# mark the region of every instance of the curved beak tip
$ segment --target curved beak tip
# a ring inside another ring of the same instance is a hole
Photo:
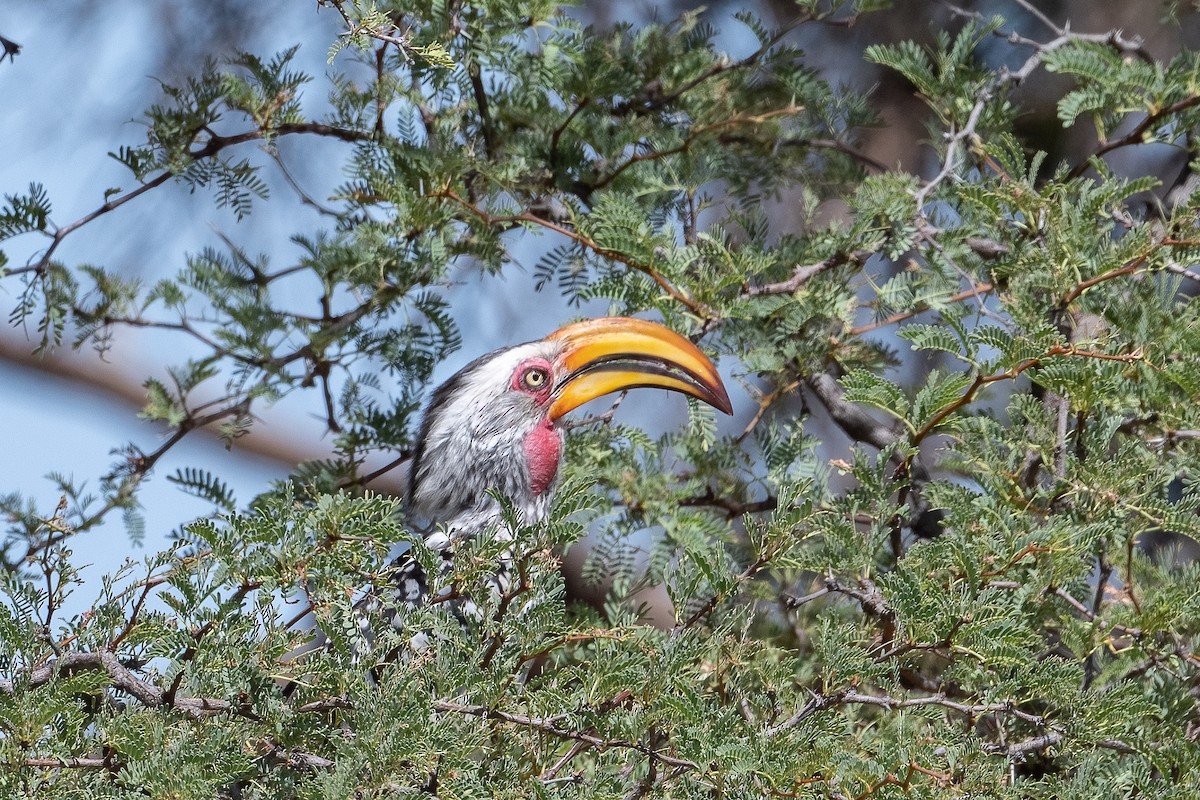
[[[552,421],[593,399],[615,392],[639,387],[662,388],[683,393],[696,398],[727,414],[732,414],[732,406],[727,392],[713,362],[689,340],[659,324],[633,318],[609,317],[567,325],[546,338],[564,343],[560,358],[564,373],[555,388],[549,415]]]
[[[732,403],[722,382],[718,378],[718,382],[712,388],[714,391],[712,406],[730,417],[733,413]]]

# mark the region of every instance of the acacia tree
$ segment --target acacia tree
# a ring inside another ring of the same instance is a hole
[[[171,385],[150,379],[143,414],[171,431],[156,450],[126,446],[97,498],[81,497],[66,480],[56,510],[7,495],[4,600],[0,608],[0,784],[10,796],[317,797],[467,796],[610,797],[1194,797],[1200,784],[1196,699],[1199,570],[1170,547],[1145,548],[1147,539],[1199,535],[1196,489],[1200,352],[1191,262],[1200,254],[1190,163],[1175,188],[1113,175],[1106,155],[1163,141],[1192,154],[1200,104],[1195,53],[1160,62],[1120,32],[1082,33],[1034,13],[1040,35],[964,11],[934,45],[874,44],[864,56],[902,75],[925,102],[938,166],[925,178],[879,163],[856,148],[859,131],[877,123],[873,97],[829,86],[790,43],[797,28],[848,25],[869,9],[801,1],[781,28],[742,16],[760,44],[749,54],[725,55],[698,13],[663,24],[588,30],[551,2],[326,3],[347,27],[331,51],[331,113],[316,120],[303,111],[313,80],[290,67],[292,54],[231,56],[173,87],[146,113],[147,141],[113,149],[139,182],[75,223],[55,226],[42,188],[6,196],[0,238],[47,237],[37,259],[4,268],[15,320],[37,326],[43,348],[100,343],[122,326],[168,330],[193,339],[201,354],[173,368]],[[715,354],[740,384],[741,431],[719,435],[710,410],[695,404],[679,429],[657,440],[608,413],[575,427],[553,520],[533,527],[508,514],[520,580],[499,598],[481,589],[505,542],[484,537],[460,553],[450,582],[484,604],[483,622],[465,627],[426,607],[397,630],[378,611],[353,607],[401,542],[430,557],[402,517],[402,499],[371,492],[367,456],[407,454],[432,366],[458,344],[459,310],[440,291],[451,267],[506,271],[514,244],[534,235],[547,245],[530,289],[662,319]],[[320,136],[340,143],[346,178],[326,204],[328,228],[299,237],[304,257],[282,266],[232,247],[189,255],[175,277],[145,285],[109,268],[58,261],[58,245],[87,223],[115,224],[125,203],[172,185],[206,189],[241,216],[266,199],[257,144]],[[256,409],[290,392],[318,392],[338,451],[242,505],[203,463],[171,477],[216,508],[172,548],[99,581],[78,582],[70,541],[118,511],[135,521],[140,486],[168,450],[194,430],[216,425],[235,447]],[[1055,160],[1013,131],[1023,110],[1012,90],[1051,71],[1073,78],[1056,103],[1063,125],[1095,125],[1099,144],[1076,160]],[[602,609],[566,601],[558,556],[592,527],[600,536],[584,573],[612,586]],[[630,593],[640,581],[668,587],[676,621],[667,631],[642,624]],[[835,458],[819,457],[810,414],[837,429],[848,444]],[[289,280],[321,286],[320,313],[287,303]],[[642,529],[656,532],[649,558],[639,562],[626,540]],[[849,209],[836,224],[818,222],[817,206],[833,198]],[[60,613],[69,591],[93,595],[84,614]],[[989,66],[980,52],[1000,45],[1010,66]],[[416,631],[432,632],[430,647],[414,652],[405,645]],[[780,197],[798,210],[784,225],[771,210]]]

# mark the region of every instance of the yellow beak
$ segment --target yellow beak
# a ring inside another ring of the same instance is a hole
[[[661,325],[643,320],[621,317],[608,317],[571,324],[548,336],[546,340],[563,342],[564,348],[560,361],[564,373],[556,384],[548,416],[553,421],[591,400],[613,392],[640,387],[664,388],[691,395],[728,414],[733,413],[729,397],[712,361],[689,340]]]

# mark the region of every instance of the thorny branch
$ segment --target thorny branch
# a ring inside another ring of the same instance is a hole
[[[631,257],[625,253],[607,248],[575,230],[535,215],[527,211],[516,215],[494,215],[463,198],[449,188],[431,192],[429,196],[447,199],[457,204],[489,226],[528,224],[544,227],[568,238],[600,256],[626,265],[648,276],[671,297],[685,306],[699,317],[705,319],[716,316],[715,311],[694,299],[670,282],[654,267]]]
[[[987,105],[1005,88],[1019,85],[1040,66],[1048,53],[1077,42],[1089,42],[1115,48],[1121,53],[1133,53],[1148,60],[1140,37],[1126,38],[1117,30],[1096,34],[1077,33],[1056,25],[1026,0],[1015,0],[1055,33],[1057,37],[1047,42],[1040,42],[1015,33],[997,30],[992,33],[1012,44],[1034,48],[1033,52],[1017,70],[1000,69],[977,93],[977,99],[962,126],[946,133],[946,147],[940,171],[914,193],[918,219],[925,219],[925,202],[936,188],[955,173],[962,145],[978,140],[977,129],[981,116]],[[1071,175],[1076,178],[1088,169],[1091,159],[1127,145],[1141,143],[1146,132],[1163,119],[1200,103],[1200,96],[1185,99],[1148,115],[1128,134],[1117,140],[1103,143],[1091,157],[1082,161],[1072,170]],[[946,6],[956,15],[980,21],[986,21],[980,12],[965,9],[947,2]]]
[[[864,334],[908,319],[930,310],[930,302],[920,302],[910,309],[893,314],[884,319],[850,328],[849,333],[854,336],[860,336]],[[949,296],[943,302],[950,304],[957,303],[984,295],[993,291],[993,285],[989,282],[983,282],[972,286],[967,289]]]
[[[821,261],[806,265],[797,265],[789,278],[785,281],[757,286],[747,286],[742,292],[749,296],[772,294],[790,294],[795,292],[811,279],[824,272],[835,267],[848,264],[859,267],[872,254],[868,251],[861,250],[852,252],[839,252]]]
[[[1010,368],[1000,372],[987,375],[977,375],[970,386],[954,401],[948,404],[935,413],[919,428],[914,431],[909,438],[912,445],[918,444],[937,429],[946,419],[960,409],[972,402],[983,388],[989,384],[999,381],[1015,379],[1028,370],[1041,365],[1048,359],[1056,357],[1077,357],[1125,363],[1146,362],[1141,350],[1126,354],[1110,354],[1079,349],[1073,345],[1058,345],[1051,346],[1043,355],[1026,359]]]
[[[573,740],[601,750],[614,748],[635,750],[655,761],[674,767],[683,767],[693,770],[701,769],[695,762],[670,755],[660,750],[650,748],[638,743],[621,739],[607,739],[597,735],[561,726],[568,716],[564,714],[547,717],[533,717],[499,710],[480,705],[474,705],[441,700],[436,700],[433,704],[434,710],[472,715],[504,722],[550,734],[562,738]]]
[[[198,414],[191,410],[160,446],[148,454],[132,448],[118,471],[107,476],[106,480],[119,480],[117,487],[110,492],[102,505],[88,516],[72,525],[62,524],[47,529],[46,537],[30,540],[21,559],[10,561],[4,558],[6,568],[32,560],[41,550],[59,544],[77,534],[89,530],[101,522],[113,511],[126,505],[135,489],[150,473],[158,462],[190,432],[201,429],[227,418],[248,415],[251,407],[251,399],[247,396],[208,414]]]
[[[210,134],[202,145],[189,151],[188,156],[194,162],[213,156],[231,146],[268,137],[302,133],[333,137],[346,141],[362,141],[370,138],[370,134],[320,123],[286,123],[270,129],[259,128],[230,136]],[[5,275],[32,273],[40,275],[45,273],[56,250],[69,235],[99,218],[164,184],[179,173],[166,170],[137,188],[108,200],[91,212],[69,224],[54,229],[53,233],[45,233],[52,240],[36,263],[19,268],[7,269]]]
[[[985,751],[1019,759],[1033,752],[1044,750],[1062,742],[1067,737],[1063,726],[1051,722],[1046,716],[1022,710],[1017,701],[1010,700],[988,703],[965,703],[953,700],[942,694],[911,698],[897,698],[886,695],[865,694],[854,690],[847,690],[823,694],[814,694],[804,706],[781,722],[766,729],[763,735],[772,737],[791,729],[816,713],[833,708],[855,705],[874,706],[888,711],[934,706],[975,720],[984,716],[1010,717],[1044,733],[1010,745],[986,742],[982,746]],[[1109,739],[1095,743],[1101,747],[1127,753],[1136,752],[1135,748],[1122,741]]]
[[[347,31],[342,36],[346,38],[351,38],[364,35],[386,44],[395,45],[403,57],[408,61],[412,61],[412,54],[411,43],[408,37],[400,32],[396,26],[392,26],[393,33],[387,33],[380,29],[365,25],[360,21],[353,20],[345,9],[343,0],[318,0],[318,6],[332,6],[337,10],[347,27]]]

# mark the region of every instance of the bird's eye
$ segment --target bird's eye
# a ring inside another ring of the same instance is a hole
[[[523,385],[527,388],[534,391],[540,391],[548,382],[549,376],[546,370],[538,367],[527,369],[522,377]]]

